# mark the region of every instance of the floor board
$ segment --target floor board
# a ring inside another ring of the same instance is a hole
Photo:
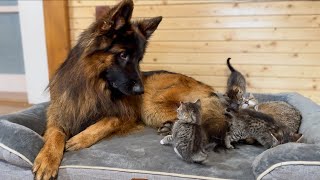
[[[16,112],[22,110],[31,106],[31,105],[27,103],[27,97],[26,93],[20,93],[4,92],[0,92],[0,115]]]

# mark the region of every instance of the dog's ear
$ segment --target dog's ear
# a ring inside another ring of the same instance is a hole
[[[126,24],[130,22],[134,6],[133,1],[131,0],[124,0],[120,2],[120,3],[110,10],[110,20],[113,22],[114,26],[113,26],[115,30],[117,30],[121,28]]]
[[[122,0],[121,2],[110,9],[105,8],[100,11],[107,11],[105,12],[100,12],[104,14],[104,15],[94,23],[92,24],[90,28],[81,35],[82,41],[85,45],[85,55],[89,55],[98,50],[101,50],[109,47],[115,37],[115,32],[123,27],[130,22],[134,5],[133,4],[132,0]]]
[[[118,4],[116,5],[107,12],[98,22],[100,26],[100,31],[103,32],[110,30],[110,29],[117,30],[121,29],[122,27],[130,22],[134,6],[132,0],[123,0]]]
[[[138,22],[138,26],[143,35],[147,38],[145,39],[149,39],[150,37],[157,28],[162,19],[162,16],[158,16],[158,17],[151,18],[142,20]]]

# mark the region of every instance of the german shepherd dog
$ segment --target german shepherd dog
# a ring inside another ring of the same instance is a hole
[[[64,151],[73,151],[89,147],[105,137],[132,132],[138,128],[142,119],[146,125],[157,128],[161,127],[166,122],[174,122],[177,117],[176,109],[181,101],[194,101],[200,98],[204,106],[202,123],[210,136],[219,137],[225,133],[226,123],[224,116],[224,108],[213,92],[212,88],[189,77],[180,74],[170,73],[162,71],[158,72],[140,73],[139,64],[143,57],[149,38],[156,29],[163,17],[156,17],[135,22],[131,22],[133,7],[133,0],[124,0],[117,5],[110,9],[106,15],[92,24],[89,28],[82,33],[77,43],[70,52],[66,60],[57,71],[51,80],[49,86],[51,94],[51,103],[47,111],[47,126],[44,136],[45,143],[36,158],[33,167],[36,179],[49,179],[57,176],[58,170]]]

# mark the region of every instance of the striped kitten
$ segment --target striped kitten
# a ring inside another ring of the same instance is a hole
[[[240,104],[240,108],[243,109],[252,109],[258,111],[258,100],[254,97],[252,93],[250,93],[249,96],[245,97],[244,96]]]
[[[206,135],[200,124],[201,116],[201,104],[199,99],[194,103],[189,102],[185,103],[182,102],[180,106],[177,110],[178,114],[178,120],[174,124],[172,130],[172,135],[168,135],[159,142],[164,145],[165,144],[173,144],[175,153],[184,160],[188,162],[202,163],[207,159],[208,155],[207,149],[211,146],[207,146],[208,142]]]
[[[274,147],[280,144],[291,142],[296,142],[300,140],[302,135],[301,134],[297,134],[287,127],[280,122],[276,122],[273,117],[263,113],[248,109],[241,109],[238,111],[226,111],[225,114],[227,118],[229,125],[229,130],[226,135],[225,140],[225,146],[230,149],[231,148],[235,148],[231,144],[231,142],[235,142],[249,138],[255,139],[262,145],[266,148]]]
[[[240,72],[233,68],[230,62],[231,58],[228,58],[227,61],[228,68],[230,69],[231,73],[228,79],[227,84],[227,90],[225,94],[227,100],[229,105],[229,108],[236,110],[238,109],[241,102],[243,98],[243,96],[246,92],[246,80],[245,78]]]
[[[292,132],[298,132],[301,122],[302,118],[301,114],[296,108],[289,104],[285,102],[281,101],[271,101],[267,102],[261,103],[259,105],[259,111],[263,113],[267,114],[271,116],[275,119],[275,121],[279,122],[290,128]]]

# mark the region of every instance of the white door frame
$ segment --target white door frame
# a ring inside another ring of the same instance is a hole
[[[47,86],[49,82],[49,78],[47,56],[46,45],[45,32],[44,19],[43,8],[43,4],[42,0],[18,0],[18,7],[20,22],[21,35],[23,51],[24,64],[25,68],[26,86],[28,97],[28,103],[34,104],[49,101],[50,97],[48,92],[45,91]]]
[[[17,92],[24,93],[26,92],[26,88],[25,75],[23,74],[5,74],[1,73],[0,76],[0,92]],[[14,13],[18,13],[18,7],[17,5],[13,6],[5,5],[1,5],[0,8],[0,14]]]

